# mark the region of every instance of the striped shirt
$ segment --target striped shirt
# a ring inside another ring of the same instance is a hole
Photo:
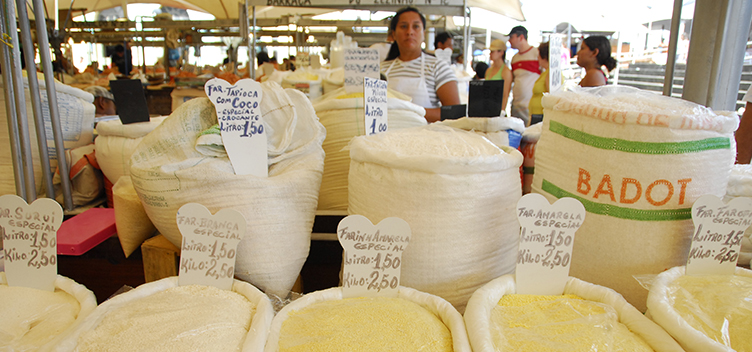
[[[439,107],[440,103],[436,93],[436,90],[446,83],[458,80],[454,72],[446,62],[438,60],[435,56],[421,53],[424,58],[424,73],[429,98],[433,106],[431,107]],[[400,77],[419,78],[421,62],[420,58],[404,62],[398,58],[397,59],[381,62],[381,73],[385,75],[390,66],[394,63],[387,77],[387,80],[394,77]],[[412,91],[402,91],[402,93],[413,97]]]

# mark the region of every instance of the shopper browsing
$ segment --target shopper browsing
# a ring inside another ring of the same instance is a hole
[[[490,50],[491,65],[485,72],[485,80],[504,80],[503,94],[502,99],[501,111],[506,111],[507,104],[513,81],[513,75],[511,69],[506,64],[505,60],[506,48],[507,50],[506,44],[503,40],[497,39],[492,41],[488,49]]]
[[[388,87],[412,97],[412,102],[426,108],[426,119],[431,122],[440,120],[440,105],[456,105],[460,103],[456,76],[449,64],[423,52],[421,46],[424,40],[425,18],[415,7],[407,7],[398,11],[391,20],[390,27],[394,32],[395,45],[387,58],[381,65],[381,73],[388,79]]]
[[[518,50],[511,61],[512,71],[514,79],[513,89],[512,87],[513,98],[511,112],[512,117],[516,117],[522,119],[528,126],[530,121],[528,109],[529,102],[532,95],[532,88],[540,73],[538,61],[538,50],[528,43],[528,32],[526,28],[522,26],[515,26],[510,32],[508,36],[511,47]]]
[[[607,85],[607,78],[606,73],[600,68],[605,65],[608,72],[612,71],[616,67],[617,63],[615,59],[611,56],[611,47],[610,42],[605,36],[590,36],[584,40],[579,51],[577,53],[577,64],[581,67],[586,69],[586,74],[580,82],[580,86],[585,87],[593,87]]]

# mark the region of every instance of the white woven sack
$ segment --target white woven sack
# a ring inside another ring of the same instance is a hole
[[[327,136],[322,145],[326,155],[318,206],[318,210],[347,210],[347,180],[350,164],[349,151],[345,148],[353,137],[365,134],[364,107],[362,94],[358,97],[338,99],[338,97],[349,96],[342,87],[312,102],[321,123],[327,129]],[[388,130],[427,125],[424,108],[409,102],[410,98],[398,92],[389,90],[388,96]]]
[[[51,351],[58,352],[72,352],[76,350],[79,337],[85,332],[95,329],[109,312],[128,305],[138,300],[166,290],[178,286],[178,277],[174,276],[143,284],[134,289],[111,298],[97,307],[82,323],[78,324],[74,330],[58,343]],[[239,280],[233,281],[232,291],[245,297],[255,308],[250,327],[242,346],[241,352],[262,352],[267,337],[274,313],[271,303],[268,297],[250,284]],[[180,306],[180,301],[174,303]],[[154,329],[160,329],[156,325]]]
[[[401,275],[401,284],[442,297],[450,302],[462,313],[470,296],[476,289],[494,278],[514,271],[517,258],[519,226],[516,216],[516,204],[521,195],[521,183],[518,169],[522,162],[522,156],[517,150],[509,147],[498,147],[477,134],[445,126],[430,125],[403,129],[367,137],[355,137],[350,144],[349,213],[363,215],[376,224],[385,218],[395,216],[403,219],[409,224],[412,234],[410,243],[403,253]]]
[[[55,80],[56,95],[65,149],[71,149],[93,143],[93,129],[95,113],[95,108],[92,103],[94,98],[91,94],[80,89],[65,85]],[[0,127],[0,149],[6,151],[0,158],[0,194],[16,193],[13,166],[5,105],[4,80],[5,76],[0,75]],[[41,166],[33,113],[27,77],[23,77],[24,85],[24,95],[28,120],[30,142],[32,153],[35,183],[40,191],[43,186]],[[57,156],[51,122],[45,81],[43,76],[40,72],[37,76],[39,84],[43,117],[44,117],[47,143],[47,152],[50,159],[51,171],[54,172],[57,165]]]
[[[619,322],[625,325],[634,333],[643,339],[657,352],[669,351],[682,352],[683,350],[670,335],[659,326],[647,318],[615,291],[611,289],[586,282],[571,276],[565,287],[563,294],[573,294],[590,301],[606,304],[614,308],[618,314]],[[465,321],[471,346],[475,352],[497,352],[493,342],[490,324],[492,312],[504,295],[516,293],[515,275],[510,274],[495,279],[476,291],[469,300],[464,316]]]
[[[143,138],[163,122],[166,116],[152,117],[150,121],[123,125],[120,119],[99,122],[96,127],[98,136],[95,140],[95,145],[98,164],[106,177],[113,183],[117,182],[119,178],[130,174],[130,156]]]
[[[735,164],[732,168],[728,183],[726,194],[723,200],[725,204],[737,197],[752,197],[752,165],[748,164]],[[737,263],[739,265],[752,266],[752,226],[746,230],[742,239],[742,244]]]
[[[673,307],[669,302],[668,297],[669,293],[668,287],[672,282],[680,277],[685,275],[686,271],[686,266],[678,266],[660,273],[650,287],[650,291],[647,299],[648,313],[652,320],[654,321],[664,329],[688,352],[736,352],[735,350],[712,339],[686,322]],[[734,274],[735,276],[752,277],[752,271],[747,269],[737,267]]]
[[[459,312],[445,300],[439,297],[407,287],[399,286],[397,298],[411,301],[421,306],[437,316],[448,328],[452,336],[453,350],[457,352],[471,352],[463,319]],[[308,294],[292,302],[279,311],[272,321],[266,346],[264,352],[277,352],[279,348],[280,331],[284,322],[292,314],[316,303],[326,301],[343,299],[341,286]]]
[[[644,312],[647,293],[631,275],[659,272],[686,262],[692,232],[691,207],[696,199],[706,194],[722,197],[725,193],[730,170],[735,158],[735,145],[733,133],[739,122],[734,112],[717,112],[693,103],[621,86],[608,86],[599,88],[582,88],[571,91],[561,91],[544,96],[543,103],[546,114],[537,148],[532,192],[544,194],[552,204],[558,197],[574,197],[582,201],[588,213],[575,238],[570,275],[581,279],[614,289],[638,309]]]
[[[341,68],[336,68],[329,71],[329,73],[325,77],[322,83],[323,93],[327,94],[340,88],[344,87],[344,68],[340,67]]]
[[[75,321],[55,338],[43,345],[39,347],[38,351],[41,352],[49,351],[57,345],[63,339],[67,336],[93,312],[97,306],[96,297],[89,289],[69,278],[58,275],[54,283],[55,288],[64,291],[75,298],[79,304],[79,311]],[[0,272],[0,285],[8,285],[5,272]],[[2,302],[1,304],[13,304],[13,302]]]
[[[141,246],[144,241],[152,236],[156,233],[156,229],[147,215],[129,176],[122,176],[112,187],[114,210],[117,235],[123,249],[126,258]]]
[[[439,124],[474,132],[479,134],[498,146],[510,146],[509,135],[508,131],[513,130],[521,134],[525,131],[525,126],[523,121],[519,119],[510,117],[479,118],[467,117],[461,117],[463,118],[444,120],[436,123]]]
[[[186,203],[195,202],[203,204],[213,213],[225,208],[237,209],[247,220],[247,233],[238,246],[235,275],[266,292],[285,297],[292,287],[307,257],[323,167],[324,151],[320,148],[326,132],[319,122],[308,99],[296,90],[284,90],[275,83],[262,83],[263,91],[261,111],[268,137],[269,178],[261,178],[250,175],[236,175],[227,156],[208,156],[197,151],[195,145],[200,133],[218,122],[214,107],[207,98],[198,98],[185,103],[141,142],[132,156],[131,177],[148,215],[161,234],[178,247],[181,243],[181,236],[176,224],[177,210]]]
[[[284,77],[281,84],[285,88],[291,88],[299,90],[304,93],[312,100],[320,97],[323,93],[322,82],[322,78],[318,73],[311,69],[306,67],[303,67]]]

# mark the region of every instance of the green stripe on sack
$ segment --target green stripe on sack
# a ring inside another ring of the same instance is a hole
[[[691,208],[674,209],[664,210],[648,210],[634,209],[603,204],[588,200],[568,192],[544,179],[542,185],[542,190],[558,198],[567,197],[575,198],[580,201],[588,212],[603,215],[629,220],[646,221],[666,221],[691,219]]]
[[[564,137],[595,148],[633,153],[654,155],[669,154],[680,154],[705,151],[719,149],[730,149],[731,146],[729,138],[723,137],[717,137],[693,141],[660,143],[658,142],[640,142],[614,138],[606,138],[583,132],[566,126],[560,123],[554,121],[550,121],[549,126],[549,130]]]

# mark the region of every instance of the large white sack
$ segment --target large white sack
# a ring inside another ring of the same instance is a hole
[[[58,108],[65,149],[71,149],[92,143],[95,112],[95,108],[92,103],[94,99],[93,95],[80,89],[65,85],[55,80]],[[0,194],[16,193],[9,133],[8,129],[6,105],[4,88],[6,75],[0,75],[0,127],[0,149],[7,151],[0,158]],[[33,162],[35,183],[38,190],[43,189],[42,173],[33,112],[27,77],[23,77],[24,85],[24,95],[28,120],[29,133]],[[46,87],[46,83],[42,74],[38,72],[37,79],[39,84],[43,117],[44,117],[47,143],[47,152],[50,159],[52,173],[57,166],[57,156],[51,122]]]
[[[689,352],[736,352],[735,350],[712,339],[700,331],[692,327],[676,310],[670,303],[669,298],[670,291],[668,286],[675,280],[686,274],[686,266],[678,266],[659,274],[651,286],[647,301],[648,310],[647,315],[670,334]],[[746,277],[752,277],[752,271],[742,268],[736,267],[734,275]]]
[[[318,205],[318,210],[347,210],[347,181],[350,163],[349,151],[345,148],[354,136],[366,135],[364,111],[363,94],[349,94],[345,92],[344,88],[340,88],[321,97],[313,102],[313,106],[320,121],[327,131],[327,136],[322,146],[326,154],[322,181]],[[409,127],[424,126],[427,122],[424,117],[426,109],[410,102],[410,98],[398,92],[390,90],[388,94],[388,129],[392,130]]]
[[[647,293],[631,276],[659,272],[686,262],[692,233],[691,208],[696,199],[706,194],[722,197],[725,193],[730,170],[735,161],[735,142],[732,134],[738,125],[738,118],[734,112],[714,112],[708,108],[686,101],[622,86],[608,86],[561,91],[544,96],[543,104],[546,114],[536,152],[532,192],[543,194],[552,203],[559,197],[573,197],[583,202],[588,214],[575,239],[570,274],[583,280],[614,289],[638,309],[644,312]]]
[[[478,117],[463,117],[459,119],[450,119],[437,122],[439,124],[474,132],[486,138],[498,146],[510,146],[514,148],[519,147],[522,135],[525,130],[525,126],[523,121],[519,119],[510,117],[476,118]]]
[[[323,166],[324,152],[320,147],[326,132],[319,122],[308,99],[296,90],[284,90],[275,83],[263,83],[262,116],[268,138],[268,152],[269,178],[262,178],[250,175],[236,175],[227,156],[219,154],[203,154],[196,149],[196,143],[201,133],[217,123],[215,108],[207,98],[199,98],[186,102],[158,127],[143,139],[132,156],[131,178],[148,215],[161,234],[177,246],[181,246],[181,237],[176,224],[176,212],[182,205],[192,202],[201,203],[214,213],[224,208],[237,209],[247,220],[247,233],[238,246],[235,275],[268,293],[286,296],[297,278],[308,254]]]
[[[416,303],[437,316],[448,328],[452,336],[454,352],[471,352],[463,319],[459,312],[445,300],[439,297],[407,287],[399,286],[396,297]],[[343,299],[341,286],[314,292],[306,295],[292,302],[279,311],[272,321],[266,346],[264,352],[275,352],[279,350],[279,341],[282,325],[290,315],[318,302]],[[379,334],[375,330],[373,334]]]
[[[573,294],[588,300],[609,305],[615,309],[618,315],[619,322],[625,325],[634,333],[642,338],[657,352],[668,351],[680,352],[684,350],[659,326],[647,318],[615,291],[611,289],[586,282],[576,278],[570,277],[565,287],[563,294]],[[496,352],[492,337],[490,324],[492,311],[504,295],[516,293],[515,275],[504,275],[488,283],[474,293],[468,303],[464,316],[465,321],[471,346],[475,352]]]
[[[451,303],[462,313],[470,296],[476,289],[496,277],[513,272],[517,258],[519,226],[516,216],[516,204],[521,196],[521,182],[518,169],[522,162],[522,155],[514,148],[497,146],[477,134],[445,126],[430,125],[423,127],[408,128],[367,137],[363,136],[354,138],[350,145],[351,163],[349,177],[349,213],[363,215],[375,224],[388,217],[400,217],[408,223],[412,233],[411,240],[402,257],[401,284],[442,297]]]
[[[336,68],[329,71],[324,78],[322,83],[323,93],[327,94],[336,90],[344,86],[344,67]]]
[[[96,127],[98,135],[95,141],[97,160],[102,171],[107,178],[113,183],[117,182],[122,176],[128,176],[130,173],[130,157],[133,152],[144,136],[153,130],[163,122],[166,116],[152,117],[149,122],[141,122],[124,125],[120,119],[111,120],[99,122]]]
[[[174,276],[143,284],[134,289],[111,298],[97,307],[86,319],[76,326],[74,330],[58,343],[51,351],[60,352],[71,352],[75,350],[78,344],[79,337],[84,333],[95,329],[106,316],[110,312],[119,308],[125,307],[138,300],[166,290],[178,286],[178,277]],[[259,352],[263,349],[272,319],[275,314],[269,298],[256,288],[246,282],[233,280],[232,291],[245,297],[255,308],[248,333],[243,343],[242,352]],[[180,307],[180,302],[175,302],[176,306]],[[154,329],[160,329],[156,325]]]
[[[732,168],[728,183],[726,194],[723,200],[725,204],[737,197],[752,197],[752,165],[748,164],[735,164]],[[742,244],[737,263],[741,266],[748,266],[752,265],[752,226],[746,230],[742,239]]]
[[[116,228],[118,237],[124,252],[126,258],[141,246],[144,241],[153,236],[156,232],[156,228],[149,218],[129,176],[123,176],[114,184],[112,189]]]
[[[64,276],[58,275],[54,283],[55,290],[62,290],[75,298],[79,304],[79,310],[75,321],[69,326],[63,329],[63,331],[51,340],[37,347],[39,352],[49,351],[60,343],[60,341],[66,337],[96,309],[97,303],[95,295],[88,289],[84,286]],[[8,285],[5,272],[0,272],[0,285]],[[0,302],[0,304],[14,304],[14,302]]]

